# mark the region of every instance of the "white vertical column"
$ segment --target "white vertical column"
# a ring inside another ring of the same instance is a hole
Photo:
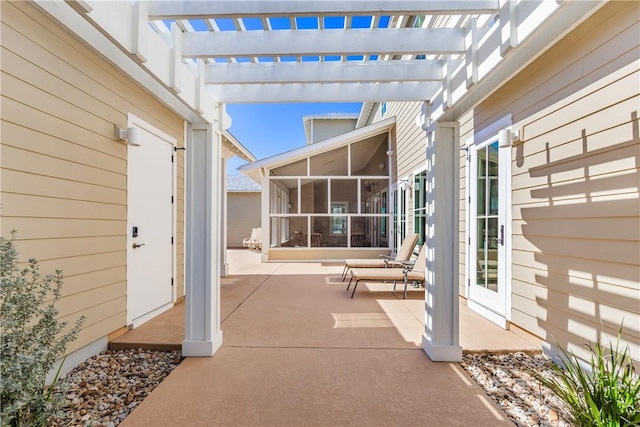
[[[271,190],[269,178],[266,175],[265,171],[263,171],[261,182],[261,223],[262,233],[261,240],[262,244],[261,255],[261,262],[265,263],[269,261],[269,251],[271,240],[271,229],[270,208],[270,197]]]
[[[185,338],[182,344],[182,355],[187,356],[212,356],[222,344],[222,332],[220,328],[220,285],[219,240],[221,212],[220,205],[220,185],[221,132],[211,124],[193,124],[189,126],[186,154],[186,264],[185,279],[186,283],[185,296]]]
[[[220,190],[221,194],[220,211],[221,215],[220,222],[220,231],[219,235],[220,247],[220,276],[224,277],[229,274],[229,267],[227,255],[228,221],[227,222],[228,212],[227,213],[228,205],[227,182],[227,164],[228,158],[225,156],[220,156]]]
[[[425,242],[427,246],[426,260],[425,301],[425,332],[423,336],[423,349],[432,361],[462,361],[462,349],[459,344],[458,285],[458,225],[459,213],[458,204],[459,184],[458,149],[459,129],[457,123],[436,123],[433,132],[427,134],[427,147],[426,151],[427,165],[426,188],[427,218]]]

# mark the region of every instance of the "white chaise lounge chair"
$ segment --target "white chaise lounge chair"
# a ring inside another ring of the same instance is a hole
[[[262,232],[260,227],[256,228],[252,229],[251,237],[243,239],[243,247],[247,247],[251,249],[261,250],[261,244]]]
[[[415,247],[419,237],[419,235],[415,233],[408,233],[405,238],[395,257],[386,256],[382,255],[375,259],[345,259],[345,264],[341,279],[344,281],[350,268],[376,268],[397,267],[401,267],[403,266],[402,262],[409,260]]]
[[[412,281],[416,284],[421,282],[424,286],[426,266],[426,245],[423,245],[415,262],[407,261],[403,269],[395,268],[355,268],[351,269],[351,278],[347,287],[347,291],[355,278],[355,284],[352,292],[351,299],[354,296],[358,283],[363,280],[370,281],[393,281],[393,289],[396,290],[396,281],[404,281],[404,286],[403,299],[406,299],[408,282]]]

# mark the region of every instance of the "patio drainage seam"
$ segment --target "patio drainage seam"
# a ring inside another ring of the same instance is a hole
[[[263,281],[259,283],[253,291],[251,291],[247,297],[242,300],[240,304],[229,313],[220,323],[220,325],[221,325],[241,307],[246,301],[248,299],[272,276],[268,275]]]

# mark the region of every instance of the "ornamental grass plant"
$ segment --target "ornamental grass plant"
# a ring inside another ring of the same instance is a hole
[[[62,272],[58,270],[52,274],[41,275],[37,260],[31,258],[25,268],[20,267],[18,261],[18,253],[14,245],[14,232],[11,239],[0,238],[0,404],[0,426],[45,426],[59,407],[59,398],[53,391],[58,380],[59,368],[52,385],[46,385],[46,376],[54,367],[56,361],[64,358],[66,345],[77,337],[84,318],[79,318],[74,327],[68,328],[66,322],[60,322],[57,318],[58,311],[55,307],[55,302],[59,299],[63,280]]]
[[[556,376],[550,377],[534,372],[535,377],[566,403],[575,425],[585,427],[640,426],[640,378],[635,370],[628,346],[621,347],[621,327],[614,345],[610,340],[608,348],[598,343],[588,346],[591,352],[591,359],[587,366],[572,352],[561,349],[560,359],[561,365],[553,364],[552,369]]]

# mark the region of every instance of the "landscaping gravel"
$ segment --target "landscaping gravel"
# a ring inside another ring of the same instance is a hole
[[[549,377],[555,375],[550,368],[552,362],[545,356],[541,354],[527,354],[522,352],[499,354],[464,354],[461,365],[470,375],[500,407],[517,426],[546,426],[563,427],[572,426],[565,404],[554,395],[549,389],[538,382],[532,375],[532,370]]]
[[[61,414],[50,421],[50,426],[78,426],[113,427],[119,424],[182,360],[180,351],[163,352],[139,350],[106,351],[81,363],[62,379],[68,384],[64,394],[65,405]]]
[[[61,414],[50,422],[50,426],[79,426],[116,427],[182,360],[180,351],[165,352],[139,350],[107,351],[89,359],[78,366],[64,378],[69,384],[64,396],[66,404]],[[549,368],[551,363],[545,356],[519,352],[498,355],[488,354],[465,354],[461,365],[470,375],[502,409],[516,426],[540,426],[566,427],[571,426],[563,403],[531,375],[531,371],[543,372],[549,375],[553,375]]]

